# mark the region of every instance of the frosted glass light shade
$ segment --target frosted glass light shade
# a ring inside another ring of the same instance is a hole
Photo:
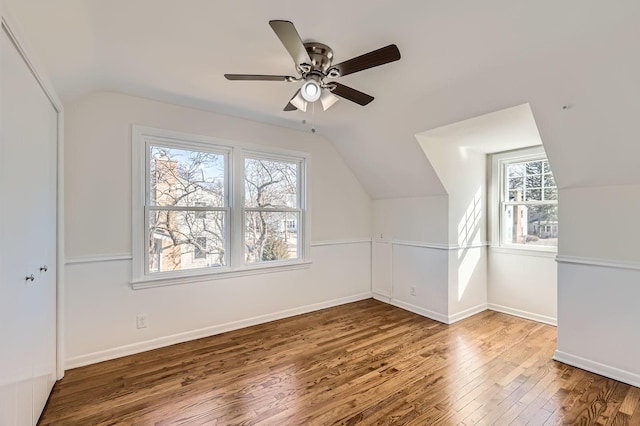
[[[307,106],[308,104],[303,97],[300,90],[294,98],[290,100],[290,103],[296,107],[299,111],[306,112]]]
[[[322,90],[319,84],[314,80],[307,80],[303,85],[300,92],[303,98],[308,102],[314,102],[320,99]]]
[[[330,91],[330,90],[326,89],[323,89],[322,92],[320,99],[324,111],[325,111],[329,108],[336,102],[340,99]]]

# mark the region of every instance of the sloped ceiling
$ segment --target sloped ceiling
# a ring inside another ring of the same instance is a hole
[[[66,103],[95,90],[111,90],[244,117],[303,130],[313,127],[332,141],[374,199],[443,194],[443,188],[414,136],[418,133],[524,103],[530,104],[560,187],[640,183],[640,144],[636,123],[640,115],[640,3],[636,0],[551,0],[523,1],[503,0],[345,1],[327,0],[320,3],[279,0],[212,1],[208,0],[3,0],[9,12]],[[343,99],[326,112],[285,112],[281,110],[297,88],[293,83],[226,81],[223,73],[292,74],[293,62],[267,23],[271,19],[293,20],[303,40],[320,41],[333,47],[336,63],[391,43],[398,44],[403,58],[397,62],[344,77],[339,81],[376,97],[375,101],[364,108]]]

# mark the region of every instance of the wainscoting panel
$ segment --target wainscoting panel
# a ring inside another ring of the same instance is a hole
[[[303,269],[137,290],[131,288],[131,260],[122,255],[107,256],[85,261],[73,260],[66,265],[66,368],[72,368],[197,338],[371,297],[371,241],[325,243],[312,246],[311,267]],[[147,328],[136,329],[136,317],[140,313],[148,316]]]
[[[447,322],[448,314],[448,250],[405,244],[394,243],[392,255],[392,299],[391,303],[405,308],[442,322]]]
[[[581,263],[564,261],[560,256],[558,260],[558,348],[555,358],[560,361],[640,387],[640,269],[627,267],[602,266],[602,262],[595,260],[591,266],[583,259]]]

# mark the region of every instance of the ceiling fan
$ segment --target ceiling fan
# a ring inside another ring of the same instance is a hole
[[[280,81],[289,82],[305,81],[285,107],[283,111],[292,111],[298,109],[306,113],[308,104],[320,101],[324,111],[330,107],[341,97],[363,106],[373,101],[374,97],[352,88],[333,81],[325,81],[325,79],[333,79],[395,61],[400,59],[400,53],[396,45],[392,44],[332,66],[333,52],[329,46],[316,42],[302,42],[293,22],[282,20],[273,20],[268,22],[293,59],[299,76],[243,74],[224,74],[228,80]]]

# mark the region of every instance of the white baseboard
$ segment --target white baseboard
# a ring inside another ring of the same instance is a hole
[[[375,290],[373,290],[373,298],[382,302],[389,303],[391,299],[391,295],[389,293],[381,291]]]
[[[336,306],[372,298],[373,294],[369,292],[304,306],[246,319],[184,332],[126,345],[69,358],[65,360],[65,369],[70,369],[126,356],[180,343],[252,326]]]
[[[554,355],[553,359],[560,362],[588,371],[600,375],[628,384],[633,386],[640,387],[640,375],[603,364],[557,350]]]
[[[449,314],[447,324],[452,324],[477,314],[486,310],[487,310],[487,304],[481,304],[452,315]]]
[[[406,310],[442,323],[446,324],[448,323],[448,319],[447,315],[446,315],[433,311],[414,305],[395,299],[390,298],[388,301],[382,300],[392,305]]]
[[[550,317],[513,308],[489,303],[487,305],[487,309],[519,317],[543,323],[554,326],[557,326],[557,318]]]

